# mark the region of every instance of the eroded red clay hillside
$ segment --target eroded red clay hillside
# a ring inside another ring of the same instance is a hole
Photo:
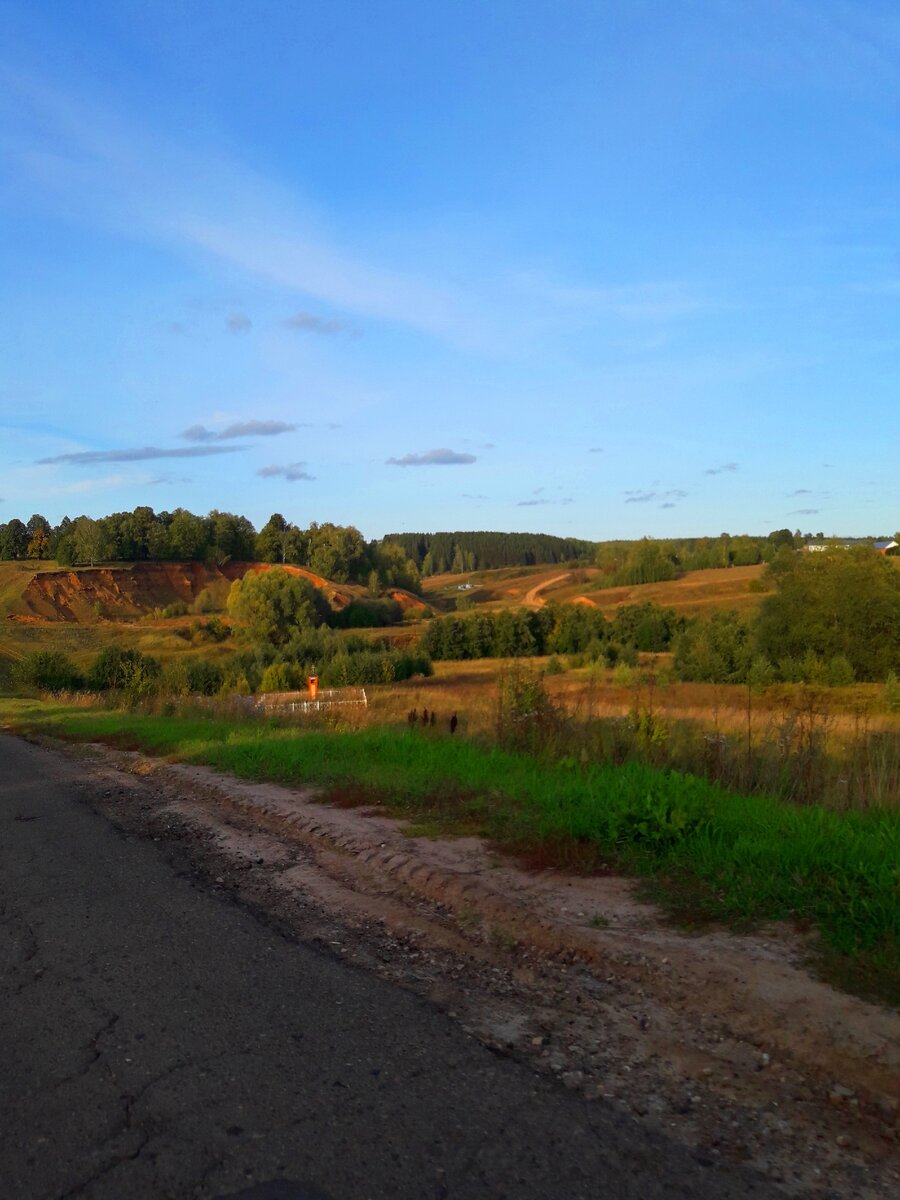
[[[148,562],[120,566],[46,571],[34,575],[21,594],[22,615],[54,621],[82,622],[99,615],[115,619],[135,618],[177,602],[190,606],[204,590],[210,589],[222,603],[232,582],[251,571],[272,570],[272,564],[250,563],[229,563],[220,567],[196,563]],[[349,585],[338,586],[303,568],[286,565],[285,570],[308,579],[324,592],[334,609],[344,609],[362,589]]]

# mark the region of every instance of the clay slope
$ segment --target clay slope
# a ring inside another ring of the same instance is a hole
[[[180,601],[189,607],[206,588],[211,588],[220,602],[224,602],[230,583],[251,571],[271,570],[273,565],[254,563],[229,563],[221,567],[194,562],[148,562],[122,566],[57,570],[35,574],[22,593],[21,603],[26,615],[52,621],[83,622],[102,616],[108,619],[135,618]],[[362,589],[351,585],[338,586],[303,568],[286,565],[285,570],[308,579],[324,593],[334,609],[344,609]]]

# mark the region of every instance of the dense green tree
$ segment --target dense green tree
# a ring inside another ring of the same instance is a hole
[[[75,520],[73,527],[73,542],[75,562],[87,563],[92,567],[108,555],[110,548],[106,533],[103,526],[100,522],[83,515]]]
[[[241,625],[243,633],[253,640],[279,646],[285,646],[296,633],[315,628],[322,624],[330,610],[319,591],[306,579],[277,567],[271,570],[249,573],[232,584],[228,599],[228,612]]]
[[[29,540],[25,524],[17,518],[13,518],[7,523],[0,526],[0,557],[7,560],[24,559],[27,555],[27,549]]]
[[[173,514],[167,531],[168,553],[172,559],[183,561],[203,561],[210,538],[207,520],[179,507]]]
[[[277,563],[299,562],[304,561],[297,554],[299,547],[296,527],[287,521],[281,513],[273,513],[257,535],[255,542],[255,556],[257,561]]]
[[[256,536],[250,522],[245,517],[230,513],[213,510],[208,514],[209,530],[211,541],[207,551],[207,557],[219,565],[232,561],[250,561],[254,557]]]
[[[755,640],[760,653],[776,665],[787,660],[801,661],[808,652],[826,662],[843,657],[859,680],[881,680],[900,666],[900,574],[889,560],[865,547],[792,556],[773,572],[777,590],[761,602]]]
[[[616,612],[612,625],[612,636],[622,644],[631,646],[640,651],[659,652],[668,650],[675,635],[681,627],[682,623],[671,608],[665,608],[648,602],[643,604],[624,606]]]
[[[737,613],[718,611],[705,620],[697,620],[689,624],[678,637],[675,645],[674,666],[678,678],[688,681],[723,683],[743,682],[747,679],[753,657],[753,647],[750,627]]]
[[[399,543],[383,540],[379,543],[373,543],[369,549],[375,575],[379,586],[383,588],[398,587],[417,593],[421,587],[420,575],[415,561],[408,557],[406,551]]]

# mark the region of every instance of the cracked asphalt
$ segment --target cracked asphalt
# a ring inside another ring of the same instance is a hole
[[[774,1184],[750,1173],[704,1163],[651,1129],[485,1048],[426,1001],[281,933],[188,870],[178,869],[152,841],[129,839],[92,808],[89,770],[48,750],[0,735],[0,1195],[21,1200],[146,1200],[245,1196],[249,1200],[473,1200],[486,1197],[735,1200],[779,1195]]]

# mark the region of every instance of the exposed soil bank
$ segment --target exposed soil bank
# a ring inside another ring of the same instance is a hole
[[[271,570],[271,564],[230,563],[220,566],[191,562],[147,562],[114,567],[80,568],[76,570],[45,571],[35,574],[22,592],[22,602],[27,614],[49,620],[78,622],[90,620],[98,615],[111,619],[135,618],[177,602],[190,606],[205,589],[212,589],[223,600],[232,581],[251,571]],[[345,608],[360,589],[349,585],[340,587],[303,568],[288,565],[283,569],[308,579],[325,592],[334,609]]]

